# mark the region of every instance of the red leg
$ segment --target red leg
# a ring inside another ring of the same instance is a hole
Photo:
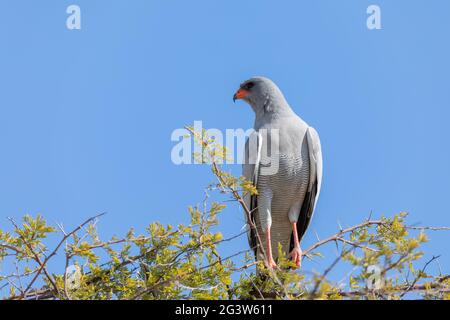
[[[289,254],[292,259],[295,263],[297,268],[301,268],[302,251],[300,247],[299,238],[298,240],[297,226],[296,222],[293,222],[291,223],[294,237],[294,246],[293,250]]]
[[[276,268],[277,266],[273,258],[272,252],[271,239],[270,231],[270,227],[269,226],[266,230],[266,234],[267,252],[266,251],[267,259],[267,263],[269,268]]]

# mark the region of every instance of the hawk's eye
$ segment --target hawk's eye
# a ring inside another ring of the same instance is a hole
[[[254,87],[254,83],[253,82],[249,82],[245,84],[242,88],[245,90],[249,90]]]

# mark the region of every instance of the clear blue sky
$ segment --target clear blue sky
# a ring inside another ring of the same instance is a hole
[[[188,221],[186,206],[203,201],[203,188],[213,180],[207,166],[174,166],[170,158],[172,130],[201,119],[205,127],[224,128],[251,128],[254,114],[244,103],[232,104],[232,96],[240,82],[253,75],[269,76],[278,84],[297,113],[318,130],[322,141],[325,169],[322,193],[311,228],[304,241],[304,248],[315,241],[314,230],[323,238],[337,230],[338,220],[343,226],[361,222],[372,211],[375,217],[409,210],[411,222],[429,225],[449,225],[450,167],[449,128],[450,110],[450,2],[446,0],[416,1],[257,0],[249,1],[226,0],[120,1],[93,0],[53,1],[2,1],[0,13],[0,148],[0,227],[8,228],[7,216],[19,218],[25,214],[42,214],[51,222],[63,222],[68,230],[95,213],[108,211],[100,224],[100,232],[106,236],[123,234],[133,225],[139,232],[152,221],[175,224]],[[444,271],[450,272],[449,233],[430,233],[431,242],[425,246],[430,254],[442,254],[441,261]],[[226,237],[237,234],[243,223],[242,213],[234,203],[221,216],[220,229]],[[77,3],[82,9],[82,30],[68,31],[65,25],[67,5]],[[366,8],[373,3],[381,5],[383,30],[369,31],[366,26]],[[245,236],[221,248],[226,254],[247,246]],[[322,266],[305,262],[305,269],[318,268]],[[241,166],[227,167],[238,175]]]

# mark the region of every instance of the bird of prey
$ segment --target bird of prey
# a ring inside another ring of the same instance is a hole
[[[265,260],[270,269],[276,267],[276,261],[278,257],[278,247],[281,243],[282,252],[288,253],[299,269],[301,265],[302,253],[300,243],[311,220],[320,192],[322,176],[322,153],[318,133],[304,121],[292,110],[278,86],[269,79],[262,77],[254,77],[242,83],[232,100],[242,99],[251,106],[255,114],[254,131],[247,140],[243,168],[243,174],[246,179],[252,182],[258,190],[257,195],[245,194],[244,199],[246,204],[251,213],[251,218],[256,228],[249,228],[251,222],[247,221],[249,243],[255,254],[257,260]],[[259,247],[260,242],[263,248]]]

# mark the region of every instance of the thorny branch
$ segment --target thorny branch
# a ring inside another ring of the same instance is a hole
[[[63,238],[44,260],[39,259],[38,268],[28,273],[34,275],[33,279],[29,282],[26,289],[22,291],[20,295],[10,297],[10,299],[34,299],[71,298],[66,288],[63,288],[63,296],[61,296],[61,289],[55,287],[32,290],[32,287],[41,272],[46,269],[46,265],[53,256],[55,256],[61,247],[63,242],[81,230],[84,226],[98,218],[100,214],[87,220],[79,226],[70,232],[65,234]],[[354,226],[343,229],[331,236],[319,241],[306,250],[304,254],[309,254],[323,245],[337,241],[341,242],[351,248],[343,251],[335,260],[318,278],[313,289],[310,294],[311,299],[315,297],[316,292],[329,273],[343,257],[348,252],[357,248],[364,248],[375,251],[377,251],[354,241],[347,240],[344,236],[369,226],[384,226],[389,227],[385,221],[379,220],[370,220]],[[411,284],[400,285],[390,288],[390,292],[395,291],[400,292],[401,298],[409,292],[418,292],[438,291],[442,294],[450,291],[450,287],[445,283],[449,280],[449,276],[440,277],[437,282],[429,284],[419,284],[418,282],[428,266],[439,257],[434,257],[426,263],[426,264]],[[139,299],[146,294],[171,283],[183,283],[183,279],[187,278],[192,275],[201,270],[207,269],[224,262],[244,253],[251,251],[251,248],[220,259],[194,270],[181,274],[177,277],[163,280],[150,287],[140,289],[136,295],[130,298]],[[185,259],[189,253],[201,247],[213,244],[216,245],[226,242],[233,241],[246,233],[242,232],[234,236],[216,241],[206,241],[186,250],[174,256],[172,263],[176,263],[180,258]],[[90,249],[97,249],[109,246],[114,244],[125,243],[147,239],[147,237],[133,237],[97,243],[88,247]],[[152,252],[156,252],[159,248],[155,247],[144,253],[134,256],[128,257],[116,267],[121,268],[146,257]],[[339,292],[342,297],[350,297],[363,296],[369,293],[364,290],[359,290],[355,291],[341,291]],[[401,255],[397,260],[386,266],[383,272],[386,273],[402,263],[407,255]],[[237,272],[251,268],[258,264],[255,262],[251,262],[239,267],[234,267],[230,270]],[[2,247],[18,253],[23,251],[13,246],[2,244]],[[101,281],[101,277],[97,279],[93,278],[89,280],[93,284],[97,281]],[[170,232],[167,236],[174,235],[177,231]],[[381,296],[385,293],[381,290],[377,293]],[[16,274],[15,276],[20,277],[26,275]],[[74,254],[67,254],[68,259]],[[105,275],[109,272],[107,267]],[[185,284],[184,287],[190,287]],[[16,224],[14,228],[18,228]],[[68,263],[66,260],[66,268]]]

